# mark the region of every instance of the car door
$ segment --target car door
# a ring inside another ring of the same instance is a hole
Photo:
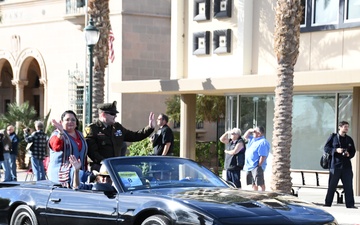
[[[46,209],[46,217],[49,225],[77,225],[81,224],[92,225],[104,224],[109,225],[113,225],[117,224],[118,215],[117,202],[118,195],[114,194],[107,196],[103,191],[81,190],[75,190],[64,188],[55,188],[50,195]]]

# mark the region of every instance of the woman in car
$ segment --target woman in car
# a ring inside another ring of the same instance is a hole
[[[77,130],[79,122],[76,115],[73,111],[69,110],[63,113],[59,122],[53,119],[52,122],[56,129],[52,134],[49,140],[50,158],[49,166],[48,171],[48,179],[54,182],[60,183],[64,186],[70,187],[74,170],[71,166],[69,160],[69,156],[73,155],[80,161],[81,165],[79,172],[81,182],[82,181],[86,181],[89,174],[91,174],[87,170],[87,144],[81,132]]]

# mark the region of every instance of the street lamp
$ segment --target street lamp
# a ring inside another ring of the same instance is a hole
[[[92,17],[90,17],[88,24],[84,29],[85,37],[89,52],[89,83],[87,93],[88,98],[87,98],[86,119],[85,124],[90,124],[92,121],[92,100],[93,72],[93,49],[96,43],[98,42],[99,38],[99,31],[94,25],[94,23]]]

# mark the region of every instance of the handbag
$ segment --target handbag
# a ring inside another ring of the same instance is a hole
[[[320,166],[324,169],[329,169],[330,167],[332,156],[331,154],[324,152],[320,159]]]
[[[331,164],[332,156],[331,154],[324,151],[324,152],[320,159],[320,166],[324,169],[330,169]],[[337,133],[332,133],[329,138],[328,140],[330,140],[331,137],[332,139],[336,137],[338,141],[340,146],[341,146],[340,140],[339,138],[339,134]]]
[[[59,182],[61,183],[65,183],[69,182],[70,178],[70,165],[67,163],[62,163],[59,170],[58,174]]]

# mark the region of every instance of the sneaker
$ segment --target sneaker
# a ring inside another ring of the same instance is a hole
[[[354,206],[351,206],[349,207],[346,208],[358,209],[358,207]]]

